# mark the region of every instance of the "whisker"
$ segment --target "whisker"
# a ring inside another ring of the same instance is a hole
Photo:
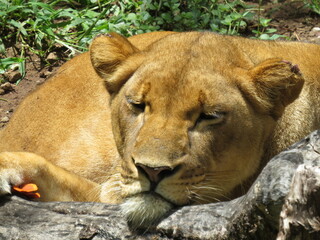
[[[202,189],[209,190],[218,191],[222,192],[224,190],[216,187],[206,186],[194,186],[194,189]]]
[[[212,196],[206,195],[199,195],[194,193],[193,192],[191,197],[190,195],[190,199],[197,204],[201,204],[206,203],[217,202],[221,200],[217,198]]]
[[[191,193],[197,196],[201,196],[200,197],[202,196],[215,198],[222,197],[226,197],[224,193],[220,192],[214,192],[214,194],[211,193],[213,193],[212,191],[208,192],[205,192],[197,193],[193,191],[191,191]]]
[[[222,171],[216,172],[206,173],[204,179],[200,182],[194,184],[190,186],[187,190],[189,200],[193,201],[196,203],[207,203],[220,201],[223,199],[229,199],[227,196],[228,192],[223,185],[231,181],[234,182],[234,171]]]

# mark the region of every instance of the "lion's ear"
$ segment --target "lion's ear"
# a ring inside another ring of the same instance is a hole
[[[245,96],[261,111],[269,114],[276,119],[281,116],[286,106],[294,101],[299,95],[302,89],[304,82],[304,80],[298,66],[287,61],[276,58],[277,59],[269,59],[262,62],[248,71],[249,81],[246,81],[241,84]]]
[[[114,33],[109,33],[111,34],[98,35],[93,41],[90,47],[90,56],[92,64],[98,75],[104,79],[106,83],[107,89],[110,93],[117,92],[125,81],[126,79],[117,78],[117,80],[111,77],[112,75],[127,58],[135,53],[140,51],[134,46],[124,37],[118,34]]]

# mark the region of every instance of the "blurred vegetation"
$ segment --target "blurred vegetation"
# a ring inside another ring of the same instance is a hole
[[[316,13],[320,15],[320,0],[304,0],[305,6],[309,8]]]
[[[7,64],[16,61],[20,66],[27,53],[32,52],[43,58],[56,48],[63,46],[69,56],[85,51],[92,38],[99,33],[104,33],[112,31],[120,33],[126,36],[153,31],[168,30],[180,31],[197,30],[207,30],[225,34],[237,35],[241,34],[262,39],[278,39],[280,35],[275,34],[276,30],[268,25],[272,19],[266,19],[260,16],[260,7],[262,0],[259,4],[251,5],[241,0],[232,1],[228,0],[150,0],[141,1],[137,0],[49,0],[45,1],[31,0],[0,0],[0,54],[5,57],[6,48],[10,45],[16,45],[19,49],[20,57],[13,58],[3,58],[0,62],[0,74],[12,65]],[[319,0],[304,0],[306,6],[319,14]]]

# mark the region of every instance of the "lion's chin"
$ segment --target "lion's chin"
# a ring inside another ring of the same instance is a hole
[[[128,198],[121,204],[121,208],[122,212],[126,217],[129,224],[133,229],[144,228],[148,228],[154,224],[158,221],[171,210],[174,206],[170,203],[159,196],[155,194],[146,193],[142,193]]]

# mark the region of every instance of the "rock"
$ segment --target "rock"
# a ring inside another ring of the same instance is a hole
[[[6,116],[2,118],[1,117],[0,122],[4,123],[9,122],[9,118],[10,117]]]
[[[311,31],[316,32],[320,32],[320,27],[314,27],[314,29],[313,27]]]
[[[11,83],[7,82],[3,84],[0,86],[1,90],[2,88],[5,92],[9,92],[14,90],[14,88]]]
[[[0,95],[4,95],[6,93],[5,90],[4,91],[1,87],[0,90]]]
[[[5,79],[9,82],[11,83],[15,83],[16,82],[22,78],[22,74],[19,71],[15,70],[9,70],[3,74]]]
[[[11,65],[10,64],[10,68],[9,72],[10,70],[14,71],[18,71],[19,69],[20,64],[19,63],[15,63]]]
[[[52,76],[52,72],[48,71],[42,71],[40,74],[40,78],[45,78],[50,77],[51,74]]]
[[[39,78],[46,78],[47,76],[45,72],[41,72],[39,76],[41,77]]]
[[[310,37],[309,42],[317,44],[320,44],[320,36],[315,38],[311,38]]]
[[[34,240],[43,239],[91,239],[95,240],[110,239],[218,239],[238,240],[245,239],[275,239],[282,236],[284,232],[289,236],[296,236],[293,231],[297,231],[295,227],[282,229],[282,224],[278,237],[280,212],[282,220],[286,216],[302,216],[303,224],[298,225],[299,231],[303,231],[303,237],[297,239],[320,239],[316,221],[319,217],[319,192],[318,177],[320,162],[320,131],[316,131],[298,143],[273,158],[263,170],[250,189],[244,196],[231,201],[202,205],[181,207],[172,212],[164,219],[147,231],[133,232],[127,224],[120,212],[118,206],[99,203],[58,202],[54,203],[44,203],[27,201],[14,196],[0,198],[0,239],[30,239]],[[309,211],[307,215],[299,203],[295,208],[286,207],[291,205],[290,199],[297,199],[297,190],[296,185],[304,193],[312,194],[302,194],[305,202],[309,203],[314,211]],[[310,184],[304,185],[308,180]],[[307,173],[300,170],[305,169]]]
[[[311,42],[318,44],[320,44],[320,27],[315,27],[311,30],[312,34],[316,37],[310,39]]]
[[[37,83],[35,84],[40,85],[44,83],[44,82],[39,80],[35,82]]]
[[[58,61],[58,58],[56,54],[57,53],[52,52],[50,53],[49,53],[46,59],[49,63],[54,63],[57,59]]]

